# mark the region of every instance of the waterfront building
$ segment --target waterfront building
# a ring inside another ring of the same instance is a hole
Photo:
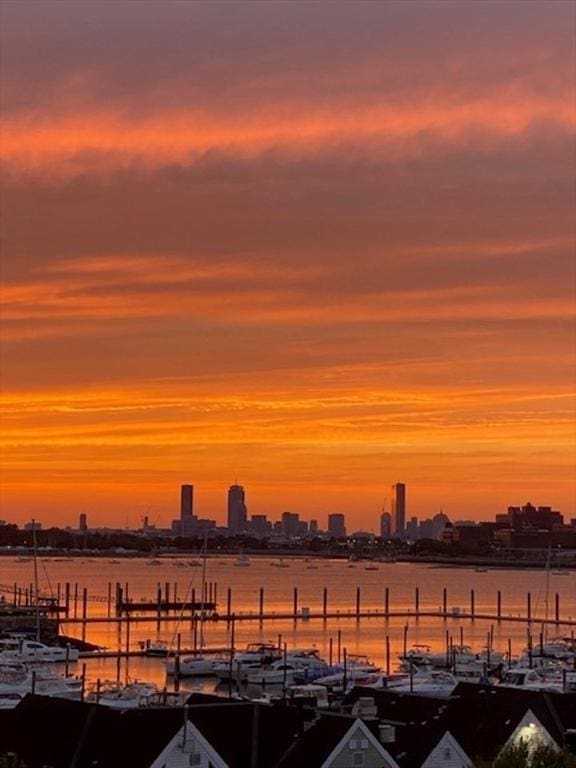
[[[406,487],[404,483],[397,483],[392,486],[392,535],[396,538],[405,538],[406,505]]]
[[[79,516],[79,530],[82,532],[86,532],[88,529],[87,518],[87,514],[82,512]]]
[[[247,508],[245,502],[245,492],[242,486],[235,484],[228,489],[227,514],[227,524],[229,533],[233,534],[246,531],[247,527]]]
[[[345,515],[341,513],[333,513],[328,515],[327,531],[330,536],[336,538],[342,538],[346,536]]]

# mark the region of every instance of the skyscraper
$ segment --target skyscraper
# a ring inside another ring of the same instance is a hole
[[[391,509],[392,517],[392,535],[396,538],[404,538],[405,534],[406,506],[406,488],[404,483],[397,483],[392,486],[392,505]]]
[[[247,508],[245,502],[245,492],[242,486],[235,484],[229,487],[228,496],[228,506],[227,510],[228,532],[235,533],[247,530]]]
[[[391,534],[392,522],[390,513],[383,511],[380,517],[380,534],[381,538],[386,539],[391,539]]]
[[[179,531],[180,535],[192,535],[195,531],[195,520],[193,512],[194,502],[194,486],[189,484],[185,484],[181,486],[180,505],[180,520]]]
[[[342,538],[346,536],[345,518],[344,514],[338,513],[328,514],[328,533],[335,538]]]

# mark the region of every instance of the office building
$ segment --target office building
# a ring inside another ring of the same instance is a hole
[[[338,513],[328,514],[328,523],[327,530],[329,535],[335,538],[342,538],[346,536],[345,518],[344,514]]]
[[[284,512],[281,517],[282,529],[282,535],[287,538],[294,538],[300,535],[300,526],[299,515],[298,513]]]
[[[392,534],[392,526],[391,515],[387,512],[383,512],[380,516],[380,535],[382,539],[390,539]]]
[[[405,534],[406,508],[406,487],[404,483],[397,483],[392,486],[392,534],[394,538],[404,538]]]
[[[245,494],[244,489],[241,485],[233,484],[228,490],[227,521],[228,531],[233,534],[245,531],[247,528],[247,508],[245,502]]]
[[[85,533],[88,529],[87,520],[87,514],[82,512],[79,516],[79,530]]]

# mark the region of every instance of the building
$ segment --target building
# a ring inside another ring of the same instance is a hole
[[[392,534],[392,519],[390,513],[386,512],[382,512],[380,516],[380,535],[382,539],[390,539]]]
[[[311,519],[309,523],[308,530],[311,535],[316,535],[319,531],[318,521],[315,519]]]
[[[82,512],[79,516],[79,529],[81,532],[85,532],[88,530],[87,519],[87,514]]]
[[[340,513],[333,513],[328,515],[328,520],[327,531],[330,536],[336,538],[342,538],[346,536],[345,515]]]
[[[267,516],[263,514],[257,514],[251,516],[250,525],[250,530],[255,534],[259,536],[263,536],[271,533],[272,529],[272,524],[267,520]]]
[[[282,531],[282,535],[287,538],[294,538],[299,536],[301,531],[300,524],[299,515],[298,513],[284,512],[281,517]]]
[[[406,508],[406,487],[404,483],[397,483],[392,486],[392,534],[394,538],[404,538],[405,534]]]
[[[242,486],[235,484],[228,489],[227,520],[228,531],[233,534],[246,531],[247,527],[247,508],[245,502],[245,492]]]

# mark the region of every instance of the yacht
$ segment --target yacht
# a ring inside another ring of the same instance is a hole
[[[169,675],[177,675],[183,677],[191,677],[210,676],[215,674],[215,665],[218,660],[216,657],[208,657],[201,653],[193,655],[177,657],[177,656],[168,658],[166,662],[166,673]]]
[[[7,701],[13,700],[17,703],[17,695],[22,697],[29,693],[34,693],[47,696],[55,696],[73,699],[81,700],[83,682],[81,677],[60,675],[43,668],[31,670],[27,665],[20,663],[14,663],[8,664],[0,663],[0,694],[8,697]]]
[[[247,567],[251,565],[250,560],[248,556],[244,554],[242,554],[238,556],[233,565],[236,567]]]
[[[14,637],[10,638],[0,639],[0,661],[39,662],[76,662],[79,657],[79,650],[68,647],[64,648],[55,646],[49,646],[35,640]]]
[[[149,706],[151,702],[151,697],[158,698],[159,694],[159,690],[156,684],[137,681],[130,682],[124,685],[116,681],[104,681],[92,688],[85,700],[91,703],[94,703],[117,709],[132,709]]]

